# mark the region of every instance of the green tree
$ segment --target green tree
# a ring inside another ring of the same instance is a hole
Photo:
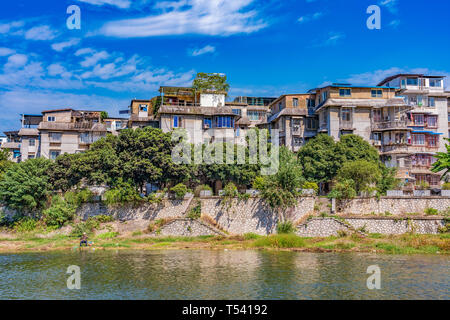
[[[193,87],[196,91],[200,92],[211,91],[228,92],[230,86],[227,82],[226,83],[227,79],[226,75],[221,74],[217,73],[198,73],[196,77],[193,82]]]
[[[387,168],[386,166],[382,165],[381,170],[381,178],[377,184],[377,189],[380,194],[385,195],[386,195],[387,190],[392,190],[396,188],[397,188],[400,183],[400,180],[396,178],[397,168]]]
[[[330,181],[333,179],[341,164],[337,159],[335,151],[336,147],[336,144],[332,137],[325,134],[320,134],[308,141],[298,152],[298,159],[300,164],[302,165],[304,177],[309,181],[313,181],[317,183],[325,183]]]
[[[349,161],[366,160],[372,162],[379,163],[379,155],[377,149],[370,144],[360,136],[352,134],[341,136],[339,143],[336,144],[335,153],[336,151],[336,157],[340,164]]]
[[[438,152],[436,156],[437,160],[433,165],[432,170],[431,168],[432,171],[438,173],[436,172],[444,171],[442,176],[443,180],[449,174],[450,170],[450,144],[446,144],[446,148],[447,152]],[[450,142],[450,139],[446,139],[446,140]]]
[[[47,174],[48,170],[51,165],[51,161],[41,158],[31,159],[21,163],[15,164],[8,169],[0,182],[0,200],[8,207],[21,211],[41,209],[45,206],[51,187],[49,182],[49,178]]]
[[[375,184],[380,180],[381,176],[381,170],[376,162],[371,162],[364,160],[345,162],[339,171],[336,178],[338,181],[347,180],[353,180],[354,182],[355,190],[357,193],[365,191],[369,191],[371,185]]]
[[[9,160],[9,156],[10,154],[9,150],[4,149],[0,149],[0,180],[2,176],[13,163],[13,162]]]

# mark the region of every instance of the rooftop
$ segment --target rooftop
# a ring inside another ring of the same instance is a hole
[[[445,78],[445,76],[437,76],[421,74],[414,74],[400,73],[386,78],[380,82],[377,86],[381,86],[388,82],[389,82],[394,79],[400,77],[413,77],[432,78]]]

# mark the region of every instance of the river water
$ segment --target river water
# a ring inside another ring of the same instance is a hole
[[[419,299],[450,299],[450,257],[435,255],[386,255],[343,253],[315,253],[277,252],[246,250],[183,250],[131,251],[91,251],[0,254],[0,299],[195,299]],[[67,268],[71,265],[80,266],[81,290],[71,290],[67,288]],[[380,269],[381,289],[367,289],[367,268],[371,265],[378,265]]]

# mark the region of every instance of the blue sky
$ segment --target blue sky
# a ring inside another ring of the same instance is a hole
[[[155,96],[160,85],[189,86],[197,72],[226,72],[231,87],[230,98],[239,95],[276,96],[285,93],[297,93],[332,82],[344,81],[357,85],[373,85],[385,77],[400,72],[419,72],[450,76],[450,21],[448,17],[450,2],[446,0],[427,1],[409,0],[202,0],[155,1],[145,0],[83,0],[57,1],[13,0],[0,3],[0,132],[19,127],[19,113],[38,113],[45,109],[69,107],[108,111],[111,116],[117,116],[119,110],[126,109],[132,98],[146,99]],[[374,4],[381,8],[381,30],[370,30],[365,26],[368,15],[365,9]],[[67,9],[71,5],[78,5],[81,11],[81,30],[69,30],[66,25]]]

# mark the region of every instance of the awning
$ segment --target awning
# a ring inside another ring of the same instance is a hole
[[[441,135],[444,133],[439,133],[432,131],[417,130],[413,130],[413,131],[410,132],[413,133],[419,133],[426,134],[437,135]]]

